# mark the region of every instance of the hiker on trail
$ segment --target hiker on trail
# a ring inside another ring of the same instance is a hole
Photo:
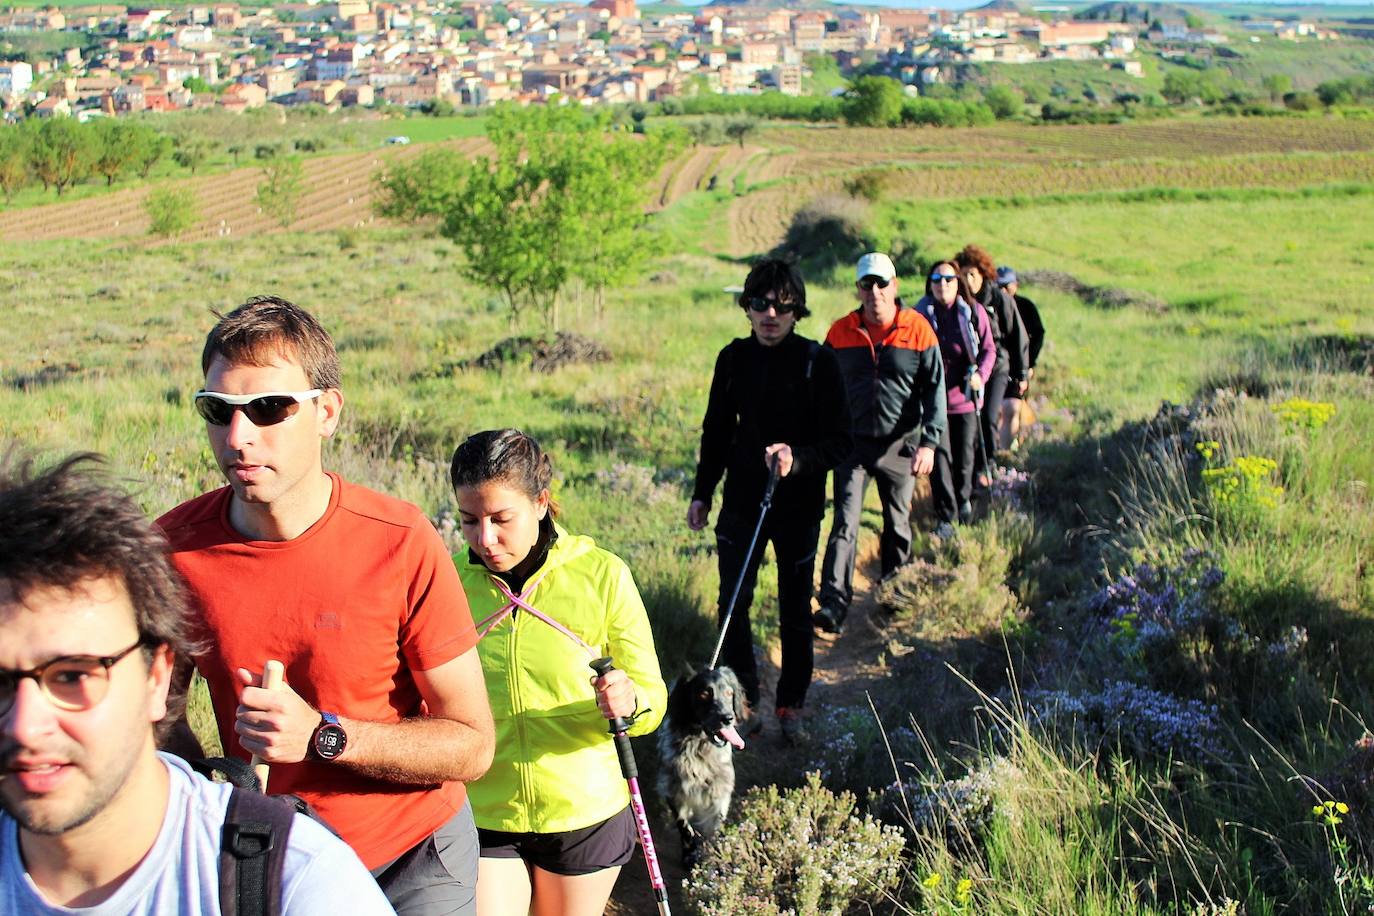
[[[79,455],[41,473],[13,460],[0,469],[0,913],[36,915],[80,912],[92,916],[220,916],[220,841],[232,788],[197,775],[183,760],[156,751],[155,727],[182,699],[172,689],[174,660],[188,649],[186,597],[166,556],[166,542],[131,499],[104,483]],[[287,811],[290,823],[282,869],[269,893],[280,894],[282,916],[336,912],[372,916],[394,912],[353,851],[316,822]]]
[[[454,559],[482,633],[478,649],[489,687],[497,734],[495,759],[486,775],[469,787],[481,844],[478,896],[479,916],[532,913],[565,916],[603,913],[621,867],[632,857],[637,833],[607,720],[618,716],[632,720],[631,736],[652,733],[666,712],[667,690],[660,673],[648,616],[627,565],[586,536],[571,534],[554,521],[558,510],[550,495],[553,464],[534,439],[513,428],[476,433],[456,448],[450,472],[468,551]],[[609,655],[617,668],[600,678],[592,674],[588,662]]]
[[[880,545],[880,572],[886,578],[908,561],[911,549],[910,509],[915,475],[930,475],[946,424],[943,366],[933,327],[916,310],[899,306],[896,270],[888,255],[875,252],[860,257],[856,268],[859,308],[836,321],[829,330],[825,344],[835,351],[846,383],[855,442],[854,452],[834,471],[834,516],[824,559],[816,625],[827,632],[840,633],[852,599],[852,585],[864,491],[871,476],[876,479],[884,516]]]
[[[938,521],[937,536],[944,538],[953,536],[953,522],[968,523],[972,518],[971,496],[978,429],[976,405],[991,375],[997,354],[986,313],[968,288],[956,265],[951,262],[940,262],[932,267],[926,279],[925,294],[915,307],[935,329],[944,370],[947,426],[936,454],[935,468],[931,483],[933,504]]]
[[[1026,332],[1028,343],[1028,353],[1026,375],[1027,388],[1034,375],[1044,340],[1045,330],[1038,308],[1032,300],[1019,294],[1019,279],[1015,270],[1008,266],[1000,266],[997,270],[997,284],[1004,292],[1012,297]],[[1008,393],[1001,416],[1000,447],[1010,449],[1019,437],[1020,429],[1022,399],[1027,391],[1024,387],[1016,397]]]
[[[258,296],[221,318],[209,333],[202,354],[205,388],[194,397],[215,458],[229,485],[183,504],[158,520],[172,544],[172,561],[190,586],[196,612],[193,634],[204,649],[194,660],[209,687],[220,738],[227,753],[246,758],[252,753],[271,766],[271,789],[301,796],[352,846],[402,916],[474,912],[477,863],[476,832],[463,784],[485,773],[492,755],[493,731],[470,612],[447,548],[418,507],[355,485],[322,468],[322,445],[338,428],[343,403],[338,356],[330,336],[311,314],[284,299]],[[259,687],[266,660],[285,663],[284,685],[276,691]]]
[[[1012,297],[999,289],[995,281],[996,271],[991,257],[979,246],[970,244],[965,246],[953,260],[963,274],[969,290],[986,311],[997,350],[993,373],[986,386],[978,448],[991,450],[986,455],[989,464],[993,461],[1003,401],[1006,396],[1020,397],[1027,388],[1027,369],[1029,364],[1027,336]],[[979,472],[978,487],[985,488],[991,483]]]
[[[785,741],[805,738],[802,713],[814,666],[811,606],[816,552],[824,513],[826,474],[852,451],[849,409],[843,380],[834,352],[795,332],[796,323],[808,315],[804,282],[795,268],[783,260],[767,259],[753,265],[738,301],[752,327],[750,336],[735,339],[718,353],[702,430],[700,457],[686,523],[695,532],[706,526],[715,488],[724,475],[722,503],[715,527],[719,576],[718,620],[723,623],[756,525],[772,462],[776,462],[779,481],[739,591],[722,648],[723,661],[739,678],[752,712],[742,727],[745,736],[761,728],[760,689],[749,616],[763,544],[772,542],[778,570],[778,612],[782,659],[774,706]]]

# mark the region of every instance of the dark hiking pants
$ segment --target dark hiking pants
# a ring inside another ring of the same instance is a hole
[[[737,673],[751,706],[758,706],[760,689],[750,624],[750,610],[760,562],[766,543],[772,542],[778,570],[779,623],[782,661],[775,702],[777,708],[802,708],[813,672],[813,628],[811,617],[814,566],[820,529],[820,519],[792,519],[774,507],[766,517],[737,599],[722,651],[723,662]],[[716,527],[720,586],[717,622],[722,621],[741,569],[758,516],[758,509],[744,513],[722,508]]]
[[[987,455],[987,464],[991,467],[995,462],[995,455],[998,439],[1001,412],[1009,382],[1009,373],[1004,367],[995,371],[986,383],[984,401],[981,412],[981,424],[980,437],[977,442],[978,454],[981,455],[985,447],[990,449]],[[976,464],[981,472],[982,464],[981,460]]]
[[[823,563],[820,605],[834,609],[843,617],[852,601],[852,587],[863,498],[870,476],[876,482],[883,513],[883,526],[880,541],[880,574],[887,576],[909,560],[911,549],[910,509],[915,480],[911,470],[912,450],[904,441],[860,438],[856,442],[855,454],[834,470],[834,498],[833,519]]]
[[[933,503],[936,516],[940,521],[954,523],[957,519],[958,507],[971,499],[977,437],[979,432],[977,413],[947,414],[947,426],[936,454],[934,470],[931,481]]]

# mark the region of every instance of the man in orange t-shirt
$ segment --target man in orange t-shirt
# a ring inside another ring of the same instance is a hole
[[[349,483],[322,468],[322,445],[337,429],[342,405],[338,357],[329,335],[308,312],[282,299],[259,296],[220,319],[207,338],[201,360],[206,384],[194,399],[228,486],[185,503],[159,519],[199,611],[196,667],[207,680],[224,750],[244,758],[255,755],[271,765],[271,791],[301,795],[351,844],[402,916],[475,912],[476,836],[463,784],[482,775],[491,762],[494,737],[471,615],[448,550],[417,507]],[[269,658],[285,663],[285,684],[278,690],[261,689],[262,671]]]

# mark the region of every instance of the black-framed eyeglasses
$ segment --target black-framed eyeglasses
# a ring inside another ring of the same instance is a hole
[[[772,308],[780,315],[789,314],[795,311],[798,307],[796,303],[779,301],[758,296],[751,296],[742,298],[742,304],[751,311],[763,313]]]
[[[865,291],[871,291],[875,286],[880,289],[886,289],[890,283],[890,279],[874,276],[866,276],[858,281],[858,286]]]
[[[19,681],[31,677],[53,705],[66,711],[79,711],[91,708],[103,700],[108,691],[111,668],[136,650],[148,644],[146,638],[141,638],[123,651],[109,656],[73,655],[58,657],[32,669],[0,669],[0,715],[8,713],[15,702]]]
[[[302,392],[270,392],[241,395],[233,395],[203,390],[196,393],[194,398],[197,411],[210,425],[225,426],[231,422],[234,412],[241,409],[255,426],[261,427],[279,424],[297,413],[301,402],[319,397],[323,392],[320,388]]]

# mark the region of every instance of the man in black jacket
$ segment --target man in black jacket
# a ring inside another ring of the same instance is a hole
[[[843,383],[834,352],[793,332],[796,321],[807,316],[804,282],[788,263],[770,258],[756,264],[747,276],[739,302],[751,322],[752,335],[732,341],[718,354],[703,426],[699,463],[687,520],[692,531],[705,528],[715,486],[724,475],[723,504],[716,523],[720,583],[718,614],[723,619],[753,533],[772,462],[776,462],[780,478],[756,548],[749,562],[723,646],[723,661],[737,673],[752,708],[759,703],[759,683],[748,616],[763,545],[771,540],[778,568],[778,599],[782,661],[775,706],[785,739],[795,741],[805,737],[800,718],[813,668],[811,605],[814,563],[825,504],[825,475],[851,452],[850,417]],[[745,726],[754,731],[761,722],[755,715]]]

